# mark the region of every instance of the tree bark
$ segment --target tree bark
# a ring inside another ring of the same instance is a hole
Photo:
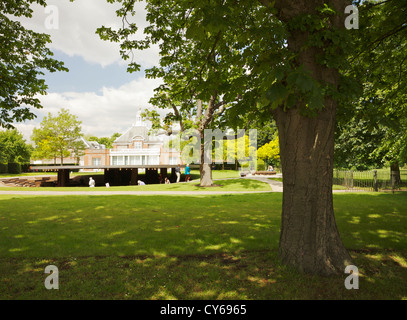
[[[200,158],[200,186],[203,187],[209,187],[213,185],[212,174],[211,163],[212,162],[207,160],[211,158],[211,155],[209,151],[209,148],[205,148],[204,138],[203,133],[201,133]]]
[[[399,164],[398,162],[393,162],[395,163],[391,163],[390,169],[391,177],[391,181],[392,185],[400,185],[402,181],[401,182],[401,178]]]
[[[304,103],[299,99],[296,107],[285,111],[282,106],[272,112],[278,127],[280,143],[281,168],[283,172],[283,197],[282,220],[279,249],[279,254],[283,263],[294,267],[302,272],[322,275],[343,274],[346,266],[352,264],[351,258],[341,241],[334,217],[332,189],[335,117],[337,102],[326,96],[323,110],[313,117],[306,116],[300,111]],[[307,31],[297,29],[291,31],[288,41],[288,49],[296,55],[296,66],[304,66],[316,80],[323,84],[328,83],[337,89],[339,78],[339,73],[337,69],[331,69],[317,62],[318,57],[324,55],[324,48],[318,48],[306,46],[306,41],[309,35]],[[279,17],[284,22],[290,21],[293,17],[304,14],[315,14],[315,8],[321,6],[323,1],[316,0],[276,1],[276,6],[280,6]],[[344,12],[345,1],[339,0],[330,0],[330,4],[339,12]],[[337,16],[332,19],[332,24],[338,28],[343,27],[344,19]]]
[[[203,111],[203,105],[201,100],[198,100],[197,113],[197,119],[199,122],[199,132],[201,140],[200,149],[200,187],[208,187],[213,185],[211,163],[211,159],[212,155],[210,154],[209,149],[205,147],[204,136],[204,131],[210,124],[212,122],[215,110],[215,103],[217,96],[216,92],[210,99],[202,119],[200,119],[202,115]]]
[[[276,116],[280,139],[280,146],[281,166],[284,173],[283,184],[283,201],[282,220],[279,249],[280,257],[284,263],[295,267],[302,272],[324,275],[343,273],[346,266],[351,264],[351,258],[343,245],[335,222],[332,193],[335,109],[332,105],[326,107],[317,118],[302,117],[296,109],[287,112],[279,111]]]

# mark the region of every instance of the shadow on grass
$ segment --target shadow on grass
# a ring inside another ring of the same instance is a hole
[[[19,197],[2,197],[0,203],[0,299],[247,299],[399,299],[407,297],[407,242],[406,238],[407,194],[334,194],[336,218],[343,241],[355,260],[361,275],[360,290],[349,291],[344,288],[345,276],[329,279],[299,274],[280,264],[277,256],[282,194],[227,195],[212,197],[121,196]],[[44,267],[54,263],[60,270],[61,290],[48,291],[44,289]]]
[[[400,192],[395,194],[374,193],[338,194],[334,197],[334,206],[336,219],[340,233],[346,247],[356,249],[368,248],[383,249],[400,249],[407,250],[407,193]]]
[[[175,256],[159,257],[155,256],[91,257],[48,259],[0,259],[0,299],[94,299],[181,300],[214,300],[231,299],[235,300],[306,299],[401,299],[406,297],[407,268],[394,264],[383,265],[383,260],[373,260],[364,254],[352,253],[360,263],[360,270],[359,290],[347,290],[344,285],[346,274],[332,278],[324,278],[299,274],[280,264],[276,251],[253,251],[239,254],[218,254],[202,256]],[[45,267],[51,264],[59,268],[60,290],[45,290],[44,285],[45,276],[44,271]]]
[[[54,257],[72,255],[80,256],[97,255],[123,255],[158,254],[163,253],[171,255],[182,254],[209,254],[217,252],[234,252],[238,251],[269,248],[278,244],[279,230],[279,215],[281,199],[280,195],[268,198],[273,207],[269,212],[264,211],[264,199],[261,195],[239,196],[224,195],[213,197],[135,196],[116,196],[22,197],[0,201],[0,241],[0,257]]]
[[[201,188],[199,184],[194,184],[194,187],[195,186],[202,189],[203,188],[208,188],[214,190],[212,191],[216,191],[216,189],[228,189],[228,187],[232,186],[237,189],[254,191],[259,190],[266,190],[268,189],[264,187],[268,185],[267,184],[263,182],[256,180],[236,178],[236,179],[219,180],[215,180],[213,181],[213,185],[209,187],[202,187]]]

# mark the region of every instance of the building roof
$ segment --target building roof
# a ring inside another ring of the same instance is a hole
[[[88,141],[83,138],[82,139],[82,140],[84,143],[86,147],[86,148],[91,149],[105,149],[105,145],[101,144],[100,144],[96,141]]]
[[[114,144],[128,144],[132,143],[135,139],[139,138],[143,139],[144,143],[162,143],[168,135],[164,129],[154,130],[150,131],[151,127],[151,122],[147,120],[143,120],[141,116],[141,111],[139,111],[136,117],[136,122],[122,135],[114,141]],[[174,128],[173,133],[179,132],[179,128]]]
[[[136,137],[141,137],[144,141],[148,140],[149,136],[148,137],[149,129],[145,126],[141,126],[133,125],[133,126],[129,128],[126,132],[114,141],[114,143],[129,143],[133,141]]]

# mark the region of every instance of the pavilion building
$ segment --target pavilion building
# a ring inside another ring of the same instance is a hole
[[[180,151],[170,148],[169,144],[170,136],[163,130],[151,130],[151,124],[147,121],[143,121],[139,111],[135,123],[129,128],[118,138],[114,141],[112,149],[106,149],[105,146],[92,142],[84,141],[87,148],[81,164],[85,166],[103,166],[107,165],[116,166],[140,166],[165,165],[175,165],[182,162],[180,156]]]

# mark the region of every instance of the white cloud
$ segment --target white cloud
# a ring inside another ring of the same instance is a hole
[[[45,8],[38,5],[33,5],[34,13],[32,18],[22,20],[25,26],[38,32],[50,34],[52,41],[50,48],[54,50],[60,50],[70,56],[79,55],[87,62],[100,64],[104,67],[111,64],[118,63],[124,63],[120,56],[119,44],[101,40],[95,32],[102,25],[116,29],[122,24],[121,18],[116,16],[116,11],[120,6],[120,4],[109,4],[104,0],[76,0],[72,3],[68,1],[54,0],[47,1],[49,11],[46,12]],[[158,63],[158,47],[155,46],[150,49],[139,52],[135,52],[135,61],[145,67],[149,67]],[[137,15],[131,19],[136,22],[139,29],[137,34],[137,38],[142,38],[144,28],[147,24],[145,20],[146,13],[144,7],[144,3],[136,2],[136,9]],[[58,22],[58,29],[52,29],[46,28],[46,24],[50,25],[54,25]],[[52,19],[58,12],[57,19]],[[58,11],[53,11],[54,7]]]
[[[150,109],[154,107],[147,102],[153,95],[153,90],[161,84],[160,80],[139,79],[124,85],[119,88],[108,88],[104,87],[101,95],[94,92],[77,93],[79,92],[51,93],[44,96],[39,96],[44,108],[39,110],[33,110],[38,117],[34,120],[23,123],[15,124],[16,128],[21,132],[28,141],[32,133],[33,127],[38,127],[43,118],[49,113],[56,115],[62,108],[66,108],[82,122],[82,129],[83,133],[97,136],[110,136],[116,132],[122,133],[135,122],[136,116],[139,110]],[[157,111],[163,116],[166,111],[158,109]]]

